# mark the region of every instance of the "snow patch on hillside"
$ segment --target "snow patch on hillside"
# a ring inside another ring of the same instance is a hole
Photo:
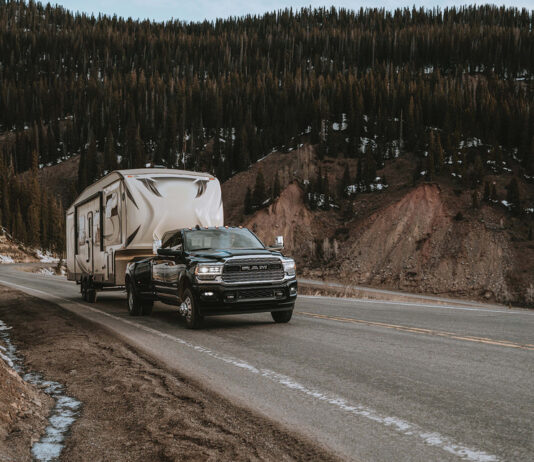
[[[35,252],[38,259],[43,263],[56,263],[60,260],[59,259],[51,255],[47,250],[44,254],[42,250],[38,249]]]
[[[14,261],[12,257],[5,255],[0,254],[0,264],[9,264],[14,263]]]

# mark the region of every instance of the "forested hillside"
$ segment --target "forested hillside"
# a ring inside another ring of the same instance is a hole
[[[301,143],[313,144],[320,158],[346,159],[358,166],[325,183],[321,175],[304,183],[310,207],[325,205],[325,195],[334,201],[388,186],[383,178],[377,181],[377,172],[388,159],[410,154],[413,181],[446,179],[492,204],[505,200],[510,212],[522,217],[530,211],[522,192],[534,176],[534,114],[532,77],[534,69],[534,17],[532,12],[486,6],[432,10],[365,10],[307,9],[199,23],[133,21],[115,17],[74,15],[61,7],[45,6],[39,3],[0,0],[0,223],[24,241],[50,248],[62,248],[62,204],[37,182],[38,169],[80,154],[77,192],[111,169],[161,165],[212,172],[224,181],[275,149],[289,151]],[[500,197],[488,175],[506,175],[507,195]]]

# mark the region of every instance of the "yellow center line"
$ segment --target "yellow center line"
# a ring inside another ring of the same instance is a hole
[[[534,345],[528,344],[522,344],[505,340],[497,340],[483,337],[467,336],[463,336],[455,333],[430,329],[407,326],[391,324],[382,322],[361,320],[353,318],[349,318],[304,312],[295,312],[298,314],[310,317],[347,323],[360,324],[376,327],[381,327],[406,332],[445,337],[458,340],[474,342],[500,346],[534,351]]]

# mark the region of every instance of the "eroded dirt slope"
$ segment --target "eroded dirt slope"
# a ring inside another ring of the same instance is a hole
[[[486,229],[484,224],[476,221],[455,219],[456,212],[447,206],[439,186],[432,184],[423,184],[409,192],[399,201],[375,213],[362,223],[357,223],[351,234],[351,240],[344,245],[342,251],[347,256],[341,259],[340,271],[347,279],[359,283],[374,285],[386,284],[417,291],[475,296],[485,295],[489,298],[509,299],[510,295],[505,276],[512,266],[512,252],[504,234]]]

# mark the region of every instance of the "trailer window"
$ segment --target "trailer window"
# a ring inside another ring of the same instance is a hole
[[[104,236],[104,244],[105,246],[121,244],[121,210],[119,186],[118,183],[114,186],[112,191],[108,191],[105,195],[105,200],[104,223],[103,230]]]
[[[106,201],[106,218],[110,218],[119,215],[118,210],[118,197],[116,192],[113,193],[107,196]]]
[[[86,236],[85,215],[84,217],[83,215],[78,217],[78,245],[82,247],[85,243],[86,239]]]
[[[96,243],[100,242],[100,212],[96,211],[94,217],[94,233],[93,231],[94,238],[94,242]]]
[[[92,237],[93,229],[92,231],[93,223],[93,215],[91,211],[87,216],[88,226],[87,225],[88,238],[91,239]]]

